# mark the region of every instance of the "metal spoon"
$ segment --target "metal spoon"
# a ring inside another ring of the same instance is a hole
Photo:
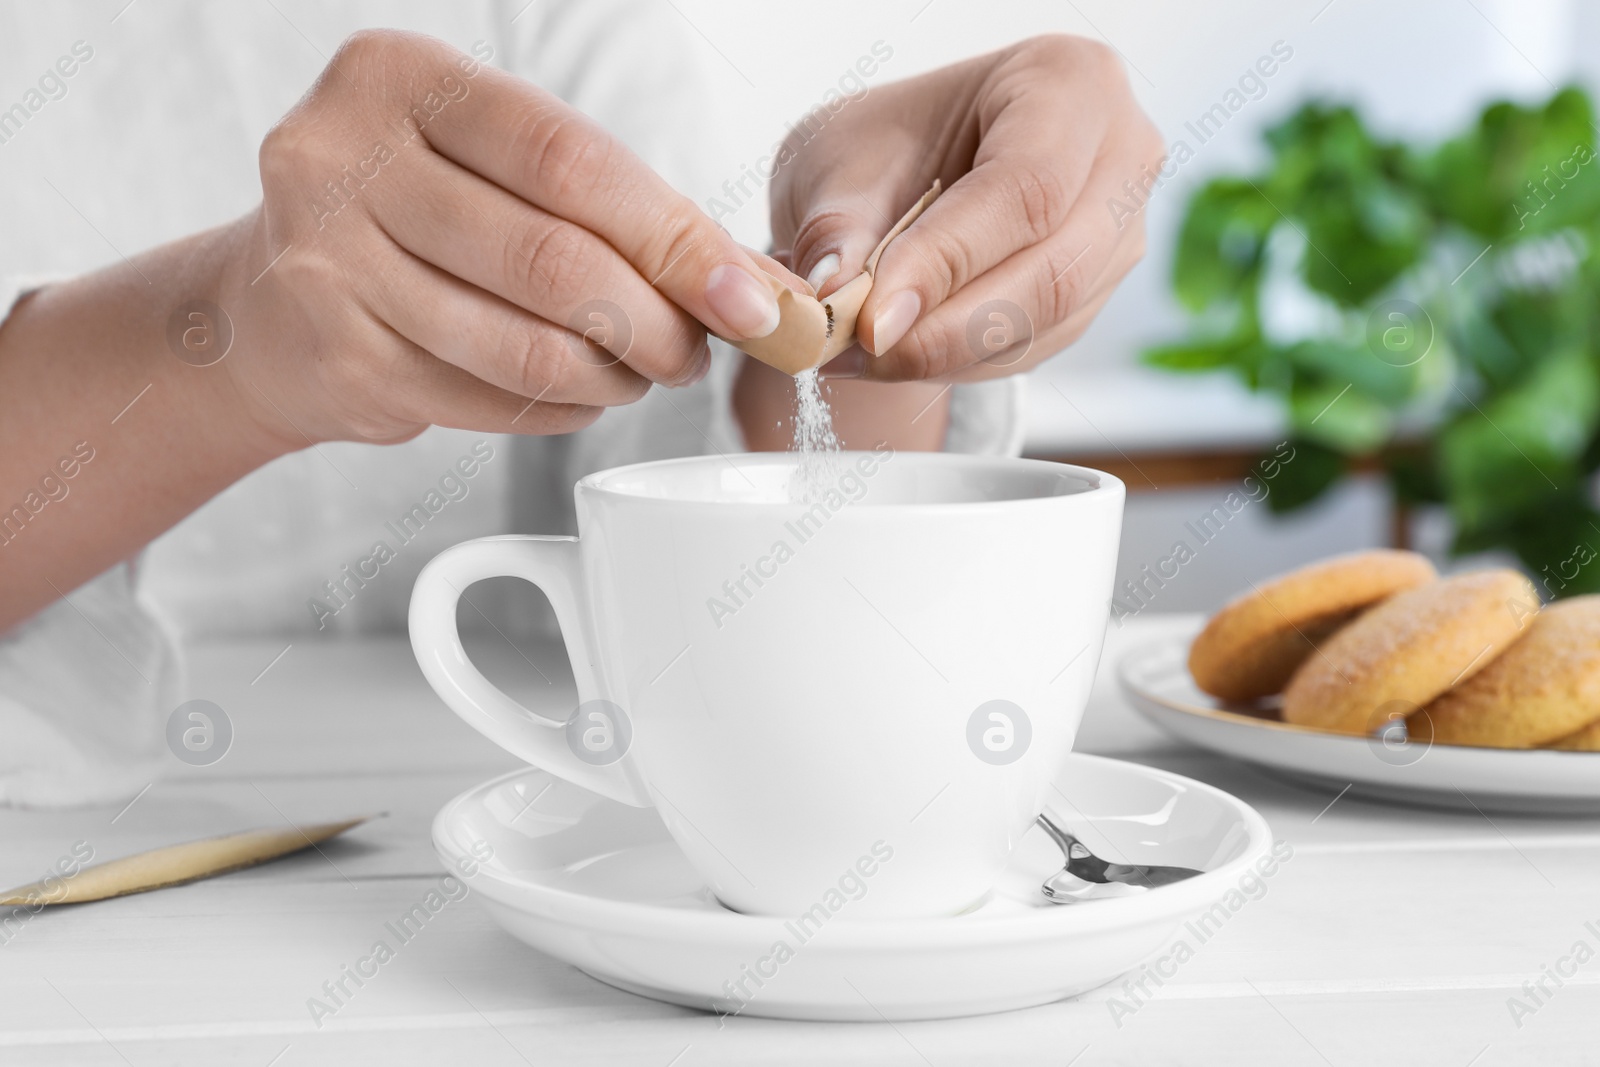
[[[1168,885],[1201,874],[1198,870],[1174,866],[1121,864],[1108,862],[1096,856],[1071,833],[1059,826],[1044,813],[1036,821],[1062,850],[1066,861],[1063,870],[1045,881],[1041,888],[1046,898],[1059,903],[1071,903],[1126,894],[1124,887],[1138,891]],[[1113,887],[1110,892],[1095,887]]]

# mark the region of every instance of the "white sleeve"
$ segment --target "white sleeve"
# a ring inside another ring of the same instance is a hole
[[[182,687],[182,666],[175,637],[137,593],[136,564],[123,562],[0,634],[0,768],[0,804],[27,807],[64,807],[108,803],[134,795],[161,773],[165,719],[176,706]],[[20,296],[42,284],[43,279],[0,278],[0,325]]]
[[[1014,375],[1006,378],[956,386],[952,389],[950,415],[945,444],[945,451],[985,455],[1016,456],[1021,454],[1026,427],[1025,412],[1026,380],[1024,375]]]

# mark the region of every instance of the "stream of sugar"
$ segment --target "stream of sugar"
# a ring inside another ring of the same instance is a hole
[[[817,369],[795,374],[796,404],[792,449],[798,458],[789,489],[791,501],[813,504],[830,485],[836,473],[840,443],[833,429],[831,409],[821,393]]]

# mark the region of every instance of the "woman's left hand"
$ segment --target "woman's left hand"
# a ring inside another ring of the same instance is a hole
[[[895,220],[938,178],[946,189],[912,227],[885,250],[857,325],[861,345],[831,363],[824,373],[881,381],[986,379],[1025,371],[1076,340],[1144,251],[1143,211],[1113,210],[1112,200],[1142,204],[1165,154],[1160,134],[1136,103],[1116,54],[1097,42],[1069,36],[1046,36],[858,95],[797,125],[785,145],[772,193],[773,244],[824,296],[861,272],[863,261]],[[1124,183],[1144,192],[1132,202]]]

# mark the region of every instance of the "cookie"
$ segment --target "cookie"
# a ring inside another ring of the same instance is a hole
[[[1559,750],[1590,752],[1600,752],[1600,720],[1574,734],[1549,744],[1543,747]]]
[[[1537,613],[1524,634],[1491,663],[1408,719],[1408,732],[1413,738],[1447,744],[1515,748],[1539,747],[1572,736],[1600,719],[1600,596],[1584,596],[1556,603]]]
[[[1333,635],[1297,670],[1284,692],[1282,716],[1288,723],[1361,736],[1372,732],[1387,721],[1411,714],[1484,668],[1517,639],[1537,611],[1538,601],[1530,581],[1514,571],[1498,569],[1462,574],[1402,592],[1377,605]]]
[[[1294,571],[1264,583],[1226,605],[1212,617],[1190,647],[1189,670],[1199,688],[1226,701],[1249,701],[1281,692],[1296,668],[1315,651],[1315,647],[1366,609],[1396,593],[1433,580],[1437,572],[1425,557],[1408,551],[1374,550],[1335,557]]]

